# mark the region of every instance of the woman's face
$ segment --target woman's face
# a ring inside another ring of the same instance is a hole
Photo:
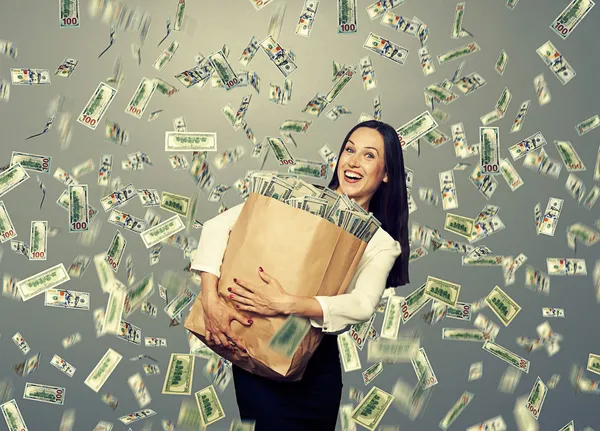
[[[364,208],[368,207],[368,203],[382,182],[388,182],[388,176],[385,172],[384,143],[383,136],[376,130],[366,127],[360,127],[354,131],[348,140],[342,152],[338,163],[337,174],[339,185],[338,190],[352,198]],[[345,175],[354,173],[363,178],[357,181],[350,179]]]

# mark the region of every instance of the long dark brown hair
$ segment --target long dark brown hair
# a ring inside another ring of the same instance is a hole
[[[402,286],[410,282],[408,267],[410,250],[408,238],[408,204],[406,178],[402,149],[398,136],[394,128],[390,125],[377,120],[368,120],[357,124],[349,131],[344,140],[339,153],[333,177],[327,187],[333,190],[338,189],[339,181],[337,173],[339,161],[349,138],[355,130],[361,127],[366,127],[376,130],[382,135],[384,142],[384,151],[385,171],[388,176],[388,182],[382,182],[370,200],[369,209],[381,224],[382,228],[401,245],[401,254],[396,260],[387,278],[386,287],[393,287]]]

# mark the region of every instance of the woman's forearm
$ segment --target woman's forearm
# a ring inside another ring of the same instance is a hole
[[[319,301],[315,297],[291,295],[289,300],[282,314],[293,314],[309,318],[323,318],[323,311]]]
[[[202,283],[202,289],[201,294],[203,298],[209,299],[213,299],[218,297],[217,289],[219,281],[219,277],[211,273],[200,271],[200,276]],[[199,272],[194,270],[193,270],[195,272]]]

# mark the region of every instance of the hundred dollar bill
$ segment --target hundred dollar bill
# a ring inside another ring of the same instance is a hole
[[[109,282],[112,287],[110,289],[110,293],[102,326],[102,333],[111,334],[118,334],[121,324],[121,320],[123,312],[125,298],[127,294],[125,286],[121,282],[116,279],[113,279]]]
[[[149,417],[155,416],[157,413],[151,409],[143,409],[138,411],[122,416],[118,418],[122,423],[126,425],[130,425],[130,424]]]
[[[103,82],[101,82],[96,89],[77,119],[77,122],[93,130],[95,130],[105,112],[109,107],[117,92],[115,88],[109,86]]]
[[[11,77],[11,81],[12,85],[51,85],[50,72],[46,69],[13,68],[10,69]]]
[[[191,395],[193,379],[195,356],[191,354],[172,353],[169,362],[162,390],[162,394],[177,395]]]
[[[18,163],[19,163],[23,169],[26,169],[38,172],[46,173],[50,173],[51,163],[52,157],[48,156],[13,151],[10,161],[10,167]]]
[[[180,31],[184,15],[185,7],[186,5],[185,0],[178,0],[177,8],[175,17],[175,21],[173,27],[173,31]]]
[[[457,302],[456,307],[447,307],[445,317],[460,320],[465,320],[470,321],[472,316],[472,305],[467,303]]]
[[[591,0],[572,0],[566,7],[550,25],[549,27],[564,40],[568,37],[575,28],[585,17],[593,7],[596,4]]]
[[[19,408],[15,399],[12,400],[0,405],[0,410],[2,413],[6,422],[9,431],[29,431],[25,423]]]
[[[539,105],[543,106],[547,104],[551,101],[551,94],[548,86],[543,74],[540,74],[534,77],[534,86],[536,93]]]
[[[174,215],[174,216],[152,227],[141,233],[141,237],[147,249],[165,240],[176,233],[186,228],[179,215]]]
[[[269,342],[269,347],[283,355],[289,357],[293,357],[293,356],[311,327],[310,320],[308,319],[292,315],[290,315],[281,327],[273,335]]]
[[[578,135],[581,136],[596,128],[600,126],[600,115],[597,114],[583,121],[575,126],[577,131]]]
[[[281,138],[274,138],[267,136],[265,137],[279,163],[280,166],[289,166],[295,164],[294,158]]]
[[[156,88],[156,84],[153,80],[143,77],[141,81],[126,108],[125,113],[129,114],[140,120]]]
[[[150,337],[144,337],[144,347],[167,347],[167,342],[166,338]]]
[[[131,182],[130,184],[124,186],[110,194],[100,199],[103,209],[107,212],[115,207],[120,206],[137,196],[137,191]]]
[[[572,419],[570,422],[565,425],[560,429],[557,431],[575,431],[574,422]],[[586,430],[589,431],[589,428]]]
[[[516,368],[528,374],[530,365],[530,362],[500,345],[488,340],[483,344],[482,349],[486,351],[501,359]]]
[[[550,197],[548,201],[547,207],[543,215],[543,219],[540,224],[539,233],[549,236],[554,236],[557,225],[562,209],[564,203],[563,199],[554,198]]]
[[[67,28],[80,27],[79,15],[80,13],[80,4],[79,0],[59,0],[60,16],[60,28]]]
[[[528,110],[531,102],[531,100],[525,100],[521,105],[513,123],[510,133],[512,133],[517,132],[521,130],[524,118],[527,113]]]
[[[217,134],[214,132],[179,132],[167,131],[165,134],[165,151],[217,151]]]
[[[542,313],[543,317],[565,317],[564,309],[560,308],[544,307],[542,307]]]
[[[404,3],[404,0],[383,0],[381,1],[377,1],[373,3],[366,7],[367,14],[372,21],[379,17],[387,11],[395,7]]]
[[[371,431],[374,431],[390,406],[395,397],[395,396],[388,393],[375,386],[371,388],[371,389],[352,412],[351,419],[355,422]]]
[[[465,391],[453,406],[442,419],[439,424],[440,429],[447,430],[450,426],[463,411],[467,407],[474,397],[474,393],[467,392]]]
[[[151,401],[151,397],[149,393],[148,389],[143,380],[140,373],[136,373],[128,378],[127,382],[137,401],[140,407],[143,408],[147,406]]]
[[[69,200],[69,232],[75,232],[88,231],[89,221],[88,196],[88,185],[78,185],[72,184],[68,186]]]
[[[90,306],[90,294],[87,292],[74,291],[63,289],[48,289],[45,293],[45,299],[44,304],[45,306],[85,310],[89,310]]]
[[[483,330],[478,329],[460,328],[442,328],[442,339],[455,340],[466,341],[481,342],[485,342],[487,338]]]
[[[321,2],[314,0],[305,0],[303,8],[295,31],[295,34],[306,37],[310,37],[311,32],[318,9],[319,3]],[[244,64],[240,59],[240,63],[245,66],[248,64]]]
[[[500,161],[500,170],[503,177],[511,189],[511,191],[514,191],[524,184],[522,179],[514,167],[507,158],[501,158]]]
[[[424,112],[397,129],[396,132],[399,138],[402,148],[403,148],[411,144],[424,135],[438,127],[438,124],[428,111],[424,111]]]
[[[17,163],[0,173],[0,197],[1,197],[19,185],[30,177],[26,170],[22,167],[20,163]]]
[[[362,374],[363,381],[366,387],[366,385],[367,385],[375,379],[383,370],[383,364],[380,360],[374,364],[366,369]]]
[[[446,213],[446,216],[444,225],[444,229],[454,233],[467,239],[470,239],[475,221],[475,220],[470,218],[457,215],[450,213]]]
[[[525,406],[535,419],[538,420],[548,389],[539,376],[538,376],[535,382],[527,400]]]
[[[497,416],[470,427],[465,430],[468,431],[491,430],[496,431],[506,431],[507,429],[506,424],[501,416]],[[527,427],[518,427],[519,430],[523,430],[534,431]],[[511,0],[507,0],[510,2]]]
[[[193,394],[200,411],[200,418],[203,428],[221,419],[225,418],[226,415],[218,397],[217,393],[213,385],[210,385]]]
[[[189,304],[193,303],[197,296],[197,295],[186,286],[178,295],[173,298],[164,309],[165,313],[172,319],[181,313]]]
[[[455,307],[459,294],[461,286],[457,284],[431,276],[428,276],[425,286],[424,294],[434,299],[452,307]]]
[[[569,258],[546,258],[547,267],[549,275],[587,275],[587,270],[586,266],[585,259]]]
[[[89,159],[85,161],[76,166],[72,169],[72,176],[76,178],[78,178],[94,171],[95,167],[95,165],[93,159]]]
[[[22,352],[25,356],[31,349],[27,342],[24,339],[20,332],[16,332],[13,336],[12,339],[13,341]]]
[[[529,153],[533,152],[544,146],[547,142],[541,132],[537,132],[532,135],[518,143],[508,148],[510,154],[511,154],[513,161],[515,161],[523,157]]]
[[[383,324],[380,336],[383,338],[393,339],[397,339],[400,323],[402,317],[401,308],[404,298],[399,296],[394,295],[388,299],[383,320]]]
[[[463,30],[462,23],[464,15],[465,2],[459,2],[456,6],[454,20],[452,29],[451,34],[451,39],[457,39],[461,37],[467,36],[467,33]]]
[[[4,202],[0,200],[0,243],[3,243],[16,237],[17,237],[17,234],[13,224],[7,211]]]
[[[597,354],[590,353],[588,357],[587,368],[587,370],[593,372],[597,374],[600,374],[600,355],[595,355]]]
[[[82,335],[78,332],[70,335],[62,339],[61,343],[64,349],[66,349],[79,342],[82,340]]]
[[[500,151],[499,134],[499,127],[479,127],[481,148],[480,149],[480,160],[481,172],[486,175],[493,175],[500,174],[500,164],[499,155]]]
[[[146,228],[146,222],[143,220],[129,214],[114,209],[109,216],[108,222],[122,227],[138,234],[143,232]]]
[[[492,290],[485,300],[489,307],[503,323],[507,327],[521,310],[521,307],[500,288],[496,285]]]
[[[65,374],[70,377],[74,377],[73,376],[76,370],[76,368],[74,367],[66,361],[59,356],[55,354],[50,362],[54,367]]]
[[[509,57],[504,49],[503,48],[495,65],[495,67],[496,71],[501,75],[503,75],[506,65],[508,61]]]
[[[100,390],[121,360],[122,356],[110,347],[85,380],[84,383],[96,393]]]
[[[154,62],[153,67],[158,71],[162,70],[165,64],[166,64],[171,60],[178,49],[180,44],[175,40],[171,42],[168,48],[162,51]]]
[[[422,388],[427,389],[439,383],[423,347],[421,347],[418,353],[415,358],[411,359],[412,365],[418,380],[423,382]]]
[[[343,34],[355,33],[358,31],[357,20],[357,0],[337,0],[337,11],[338,23],[337,34]]]
[[[548,41],[535,50],[545,63],[559,80],[564,85],[577,75],[572,67],[564,58],[552,43],[551,41]]]
[[[64,405],[64,400],[66,389],[61,387],[52,386],[32,383],[26,382],[23,398],[26,399],[43,402],[56,405]]]
[[[349,332],[345,332],[338,335],[337,340],[339,351],[341,356],[342,362],[344,368],[344,372],[348,372],[361,369],[362,368],[361,363],[356,344],[351,340]]]
[[[187,217],[190,209],[190,198],[183,196],[163,191],[161,197],[160,208],[173,213],[178,214],[185,218]]]
[[[69,280],[71,280],[63,264],[61,263],[20,281],[16,284],[19,291],[24,302],[50,289],[60,285]]]
[[[213,53],[208,56],[208,60],[221,80],[226,90],[228,91],[236,86],[240,84],[240,80],[229,63],[222,51],[218,51]]]
[[[474,42],[465,45],[457,48],[452,49],[444,53],[437,56],[437,60],[440,65],[445,63],[465,56],[480,50],[480,48],[478,44]]]
[[[117,230],[106,254],[105,260],[110,266],[113,272],[117,272],[124,253],[125,248],[127,244],[127,241],[123,235]]]
[[[454,174],[452,170],[447,170],[449,171],[439,172],[439,179],[442,198],[443,210],[454,209],[458,207],[458,202],[457,198],[456,185],[454,178]]]
[[[380,360],[385,363],[401,363],[408,362],[417,355],[420,347],[420,339],[412,336],[404,336],[394,340],[383,339],[381,338],[376,341],[371,341],[368,345],[367,357],[369,362],[375,362]]]
[[[366,40],[363,45],[363,47],[400,65],[403,66],[409,53],[409,50],[389,40],[370,32]]]
[[[432,299],[429,296],[425,295],[425,283],[418,288],[407,296],[405,300],[401,304],[402,323],[406,323],[425,305]]]
[[[124,316],[127,317],[140,307],[144,300],[153,294],[154,288],[154,280],[153,273],[150,273],[128,290],[124,302],[124,309],[123,307]]]

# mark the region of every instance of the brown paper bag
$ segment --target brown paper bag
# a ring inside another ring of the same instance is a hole
[[[334,296],[345,292],[367,246],[366,242],[325,219],[261,194],[251,193],[244,206],[230,234],[222,264],[218,292],[229,307],[235,307],[229,298],[227,288],[236,285],[232,278],[239,278],[255,285],[266,285],[257,272],[261,265],[267,273],[279,281],[285,291],[291,294],[306,296]],[[243,357],[220,346],[208,346],[216,353],[249,372],[278,381],[296,381],[301,379],[309,360],[321,341],[323,334],[320,328],[311,327],[293,357],[287,357],[270,348],[269,341],[286,319],[285,315],[268,317],[245,311],[241,313],[253,320],[253,325],[246,327],[233,319],[231,329],[241,340],[250,357]],[[183,326],[206,343],[203,309],[199,294]]]

